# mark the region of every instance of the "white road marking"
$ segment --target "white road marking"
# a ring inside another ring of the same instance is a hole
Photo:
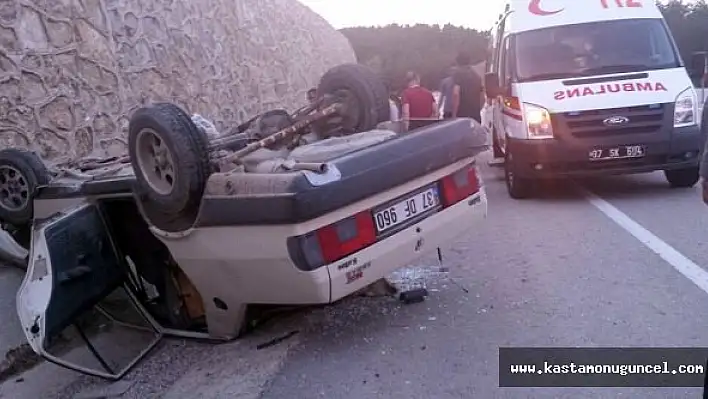
[[[591,204],[654,252],[708,294],[708,272],[655,235],[608,202],[586,189],[579,187]]]

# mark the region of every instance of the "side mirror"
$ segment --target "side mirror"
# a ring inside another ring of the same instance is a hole
[[[501,93],[501,89],[498,76],[496,73],[486,73],[484,76],[484,85],[485,93],[488,98],[495,98]]]
[[[689,76],[692,78],[702,78],[708,69],[708,53],[695,53],[691,56],[691,60],[688,69]]]

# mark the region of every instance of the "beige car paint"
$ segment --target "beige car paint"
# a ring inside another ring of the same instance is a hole
[[[477,218],[486,215],[486,197],[482,189],[478,195],[481,202],[471,207],[466,200],[433,215],[413,226],[352,256],[371,261],[370,267],[365,270],[364,277],[354,284],[342,284],[342,273],[335,268],[345,260],[308,272],[297,269],[290,259],[286,244],[287,238],[310,232],[365,210],[370,209],[438,180],[458,170],[473,161],[472,157],[454,163],[391,189],[309,221],[294,225],[213,227],[195,228],[180,234],[169,234],[152,227],[152,231],[168,248],[174,258],[201,294],[206,311],[209,334],[214,338],[234,339],[241,331],[246,304],[320,304],[334,301],[357,291],[367,284],[375,281],[440,245],[472,226]],[[421,237],[426,242],[419,251],[410,251]],[[228,309],[221,309],[216,305],[221,302],[227,304]],[[418,228],[422,229],[420,233],[414,232]],[[220,178],[218,173],[211,178]]]
[[[352,294],[438,247],[443,247],[487,215],[487,201],[483,186],[478,193],[450,207],[436,213],[380,242],[339,261],[312,271],[302,271],[291,262],[286,243],[288,237],[302,235],[361,212],[375,207],[439,180],[474,162],[474,156],[459,161],[398,186],[303,223],[288,225],[198,227],[177,234],[163,232],[151,225],[151,230],[168,248],[176,262],[201,295],[206,313],[209,336],[214,339],[229,340],[237,337],[242,330],[247,304],[288,304],[297,305],[330,303]],[[34,200],[36,219],[42,219],[97,199],[83,197],[58,200]],[[347,271],[360,270],[362,276],[348,283]],[[99,197],[130,197],[128,194]],[[222,174],[214,174],[210,179],[220,179]],[[350,267],[339,267],[346,264]]]
[[[439,247],[445,248],[457,237],[486,217],[487,206],[486,197],[482,189],[479,193],[421,221],[407,228],[388,238],[379,245],[374,245],[361,251],[356,254],[328,266],[331,282],[331,301],[336,301],[349,295],[356,291],[365,287],[388,275],[397,269],[410,263]],[[361,269],[362,277],[350,283],[347,273]],[[351,266],[340,269],[340,265],[346,265],[348,261]],[[352,264],[351,259],[357,259],[356,264]]]

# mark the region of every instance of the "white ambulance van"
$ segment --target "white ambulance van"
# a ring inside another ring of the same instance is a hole
[[[637,173],[663,170],[671,187],[691,187],[699,180],[698,169],[707,127],[699,128],[697,96],[672,36],[654,0],[510,0],[492,32],[491,48],[484,80],[488,100],[483,111],[492,130],[495,156],[504,158],[505,178],[510,197],[523,198],[531,194],[539,178],[566,176]]]

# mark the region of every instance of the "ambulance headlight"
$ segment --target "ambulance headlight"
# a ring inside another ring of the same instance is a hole
[[[692,88],[688,88],[678,95],[675,102],[674,115],[674,127],[681,127],[696,125],[696,102],[695,93]]]
[[[523,105],[524,113],[523,111],[524,118],[527,128],[529,139],[544,139],[553,138],[553,132],[550,114],[547,109],[535,105],[524,103]]]

